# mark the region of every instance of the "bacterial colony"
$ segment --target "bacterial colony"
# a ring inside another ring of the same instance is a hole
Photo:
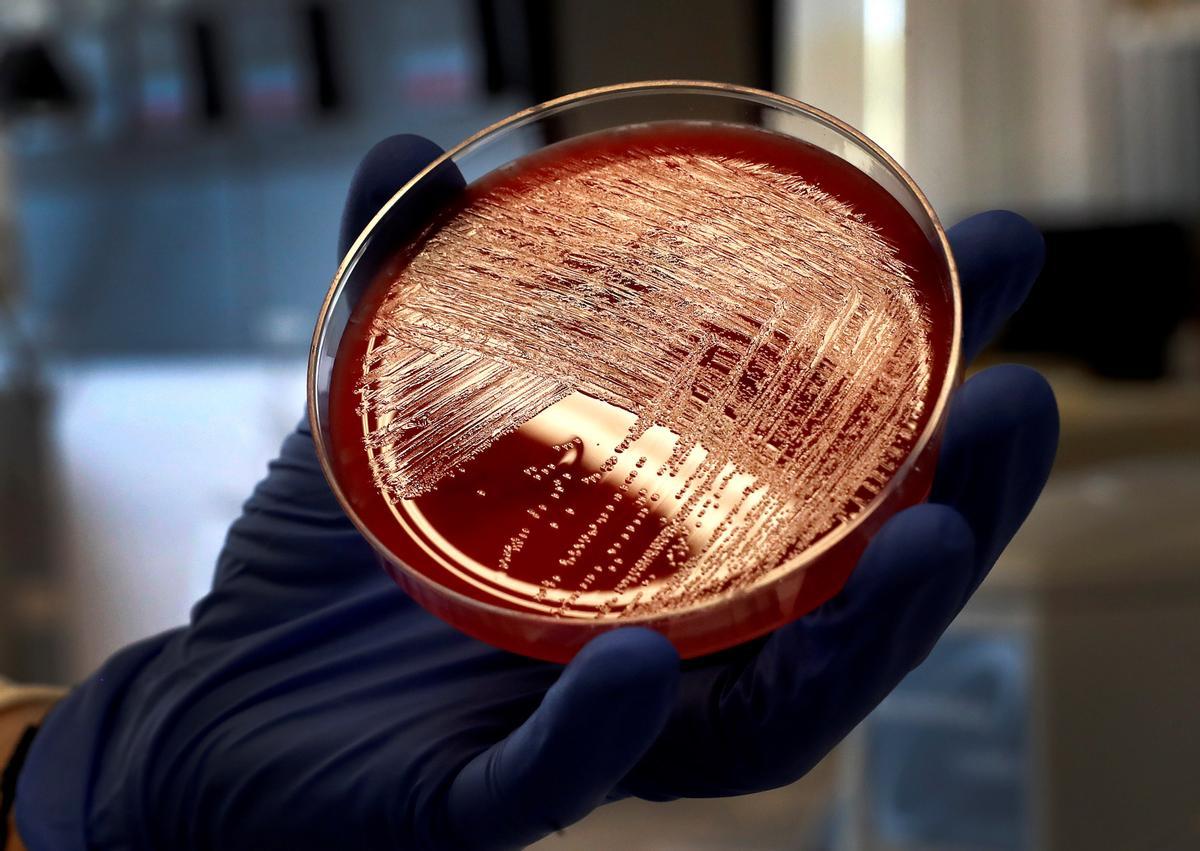
[[[516,608],[563,617],[621,618],[687,608],[761,580],[866,508],[904,462],[924,424],[935,364],[927,309],[913,276],[884,235],[859,212],[796,172],[730,146],[683,146],[635,134],[550,154],[482,180],[407,252],[374,304],[352,388],[371,485],[427,551],[485,598],[494,594]],[[505,522],[480,520],[485,512],[500,512]]]

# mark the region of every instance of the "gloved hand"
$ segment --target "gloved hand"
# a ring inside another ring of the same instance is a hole
[[[681,666],[672,646],[657,633],[631,627],[596,638],[566,668],[504,653],[461,634],[418,607],[393,584],[343,513],[324,481],[306,424],[293,433],[229,532],[211,592],[196,606],[190,625],[119,652],[52,712],[35,743],[18,788],[17,824],[31,851],[110,849],[458,849],[520,846],[577,820],[602,803],[629,794],[651,799],[738,794],[776,787],[802,776],[923,659],[1024,519],[1047,477],[1056,445],[1057,416],[1046,382],[1029,369],[1008,366],[989,369],[964,384],[953,402],[931,501],[896,515],[872,541],[846,588],[822,609],[756,642]],[[1023,299],[1042,262],[1042,240],[1029,224],[1011,213],[989,213],[966,220],[950,232],[964,286],[966,351],[971,357]],[[393,137],[371,151],[352,184],[342,229],[342,251],[384,200],[438,151],[417,137]]]

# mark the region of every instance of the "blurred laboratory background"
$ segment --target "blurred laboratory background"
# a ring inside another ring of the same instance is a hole
[[[1034,295],[983,359],[1028,361],[1051,377],[1064,414],[1061,454],[1046,495],[1000,564],[933,653],[837,751],[794,786],[740,799],[609,806],[537,847],[552,849],[691,849],[1171,851],[1200,848],[1200,335],[1197,248],[1200,235],[1200,2],[1099,0],[0,0],[0,671],[17,679],[71,682],[125,643],[182,622],[207,585],[224,532],[285,433],[302,417],[304,357],[317,310],[335,266],[338,211],[357,160],[381,136],[414,131],[447,146],[521,107],[586,86],[638,79],[692,77],[747,83],[795,96],[839,115],[881,143],[914,175],[948,223],[982,208],[1016,208],[1046,231],[1049,260]]]

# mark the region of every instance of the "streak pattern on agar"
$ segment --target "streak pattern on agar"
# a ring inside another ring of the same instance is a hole
[[[552,534],[578,488],[607,488],[613,495],[563,548],[530,600],[531,609],[572,617],[618,617],[679,609],[752,582],[862,511],[902,464],[920,423],[932,371],[929,332],[906,269],[885,240],[851,208],[798,175],[752,159],[693,150],[638,148],[583,157],[550,179],[507,182],[473,195],[420,242],[398,273],[373,320],[372,341],[358,385],[365,443],[376,485],[392,502],[417,502],[494,443],[568,397],[580,394],[632,414],[631,424],[592,474],[571,479],[552,468],[523,470],[545,490],[492,566],[503,573],[539,533]],[[670,450],[647,458],[642,439],[651,429],[670,433]],[[615,517],[620,533],[604,528]]]

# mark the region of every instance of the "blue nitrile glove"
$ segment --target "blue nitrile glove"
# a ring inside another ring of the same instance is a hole
[[[324,481],[306,425],[291,436],[230,531],[210,594],[196,606],[191,625],[127,648],[71,693],[44,723],[19,784],[17,820],[31,851],[309,849],[501,848],[522,845],[575,821],[604,802],[629,794],[654,799],[737,794],[779,786],[803,775],[922,660],[1022,522],[1047,478],[1057,439],[1056,408],[1045,381],[1028,369],[1010,366],[985,370],[960,388],[947,425],[932,502],[897,514],[873,540],[844,591],[819,611],[749,645],[681,666],[669,642],[647,629],[621,629],[596,638],[566,668],[501,652],[464,635],[422,610],[395,586],[342,512]],[[1042,240],[1029,224],[1011,213],[989,213],[969,219],[951,231],[966,296],[966,352],[972,356],[1022,300],[1042,262]],[[369,153],[351,188],[340,241],[343,250],[384,200],[438,151],[422,138],[395,136]]]

